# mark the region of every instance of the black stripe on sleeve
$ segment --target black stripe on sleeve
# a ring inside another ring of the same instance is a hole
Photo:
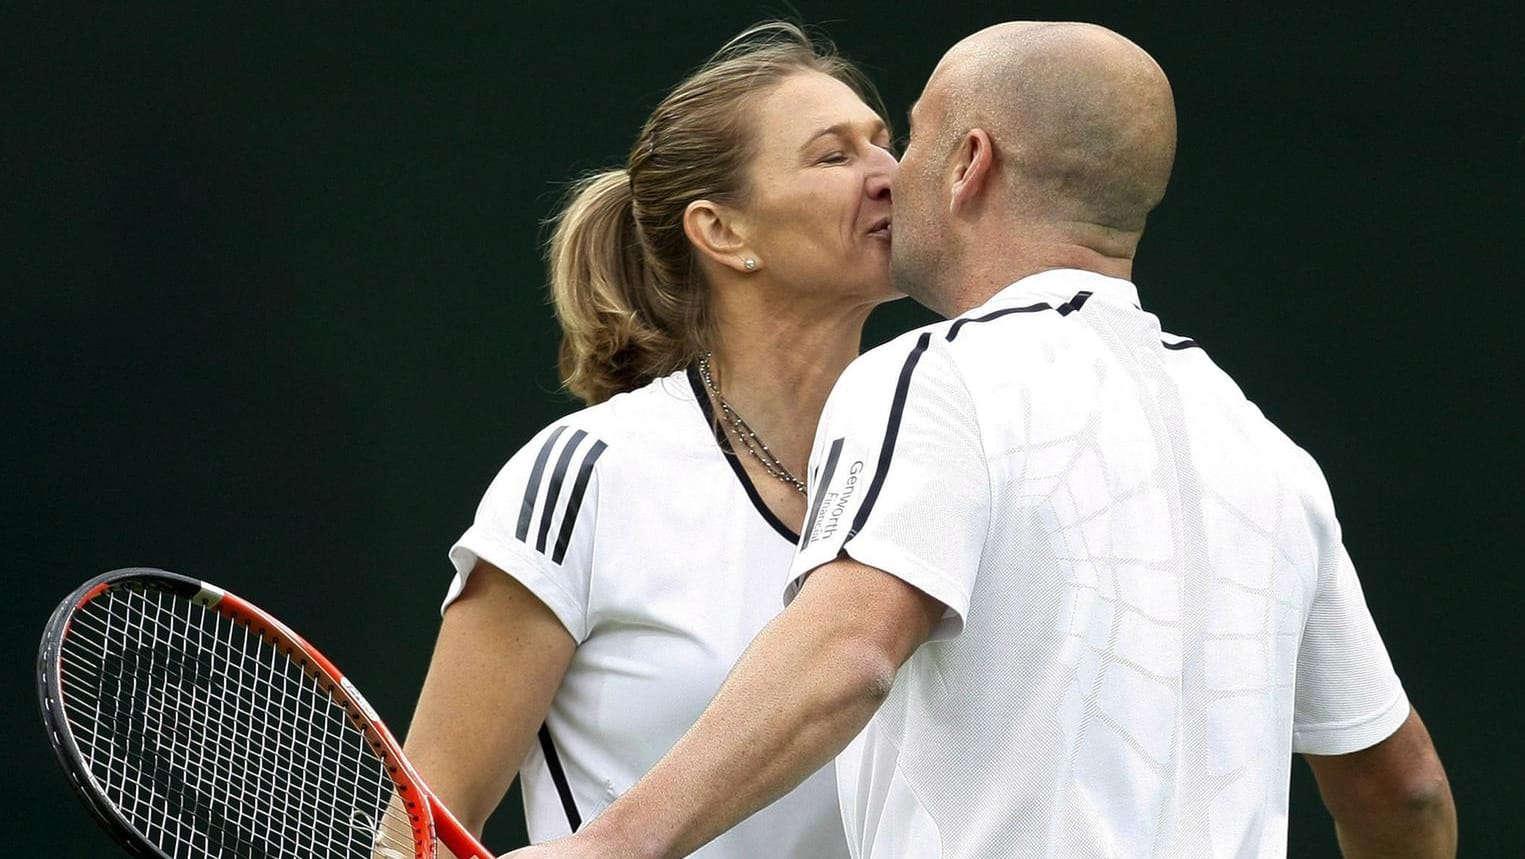
[[[800,542],[801,547],[808,544],[815,530],[818,517],[841,453],[845,439],[839,438],[833,441],[821,473],[813,478],[812,485],[817,486],[817,495],[804,524],[804,534]]]
[[[584,458],[578,472],[552,555],[552,561],[559,564],[563,561],[575,527],[581,504],[595,463],[608,447],[603,441],[597,439]]]
[[[893,398],[884,439],[874,476],[846,538],[850,540],[865,524],[884,482],[891,463],[907,397],[912,374],[923,353],[927,350],[930,340],[930,331],[921,335],[902,368]],[[1020,312],[1015,308],[1007,312]]]
[[[562,803],[571,831],[575,833],[580,829],[582,819],[579,812],[566,775],[561,763],[547,724],[543,723],[538,732],[539,741],[554,785]]]
[[[580,429],[574,432],[558,459],[548,487],[544,513],[541,518],[536,547],[537,551],[544,553],[549,532],[552,515],[555,509],[570,461],[576,449],[588,433]]]
[[[1165,349],[1178,351],[1193,348],[1203,348],[1195,340],[1189,339],[1184,339],[1174,343],[1162,341],[1162,345]]]
[[[545,467],[555,443],[567,427],[559,425],[542,446],[536,457],[522,503],[515,536],[521,541],[527,541],[528,532]]]

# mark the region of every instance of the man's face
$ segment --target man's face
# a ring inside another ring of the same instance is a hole
[[[944,110],[936,85],[938,76],[935,71],[921,97],[911,109],[908,140],[893,187],[895,218],[891,266],[896,287],[934,310],[939,308],[933,295],[938,287],[937,278],[948,250],[946,246],[948,209],[943,181],[948,151],[947,129],[942,128]]]

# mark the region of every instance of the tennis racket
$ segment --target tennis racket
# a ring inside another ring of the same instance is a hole
[[[434,859],[438,840],[463,859],[492,859],[418,778],[391,734],[356,688],[324,656],[279,621],[255,606],[206,582],[154,569],[136,568],[108,572],[82,585],[53,611],[39,653],[39,697],[48,735],[72,786],[102,826],[134,856],[174,859]]]

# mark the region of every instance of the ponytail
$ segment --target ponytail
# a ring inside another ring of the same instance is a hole
[[[623,168],[591,175],[575,185],[556,220],[548,254],[550,286],[557,319],[564,333],[559,356],[560,375],[567,390],[591,405],[677,370],[695,357],[695,350],[684,332],[698,310],[691,296],[686,300],[672,284],[662,282],[646,261],[634,214],[634,202],[628,173]]]

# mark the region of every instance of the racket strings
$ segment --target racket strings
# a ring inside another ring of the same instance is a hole
[[[275,779],[272,773],[282,772],[271,765],[279,762],[270,759],[271,754],[278,753],[280,749],[270,749],[265,741],[281,729],[280,722],[271,720],[271,709],[261,710],[250,705],[250,701],[244,698],[214,697],[206,700],[213,704],[222,704],[221,718],[206,720],[212,730],[211,742],[200,744],[197,757],[206,761],[209,748],[214,754],[219,747],[227,749],[229,740],[218,741],[218,734],[226,733],[225,728],[230,724],[242,723],[254,728],[244,736],[252,741],[247,749],[238,749],[244,756],[231,758],[233,762],[242,764],[241,768],[227,776],[214,790],[227,790],[228,786],[241,780],[246,782],[253,778],[256,789],[269,794],[271,804],[286,815],[320,813],[316,807],[309,808],[300,798],[309,792],[303,780],[294,780],[289,783]],[[217,678],[220,666],[193,666],[165,664],[163,651],[157,647],[139,647],[132,654],[147,654],[150,665],[160,671],[165,681],[165,689],[181,693],[164,696],[170,714],[183,716],[185,710],[199,703],[197,693],[201,685],[196,683],[197,676]],[[166,724],[165,707],[154,707],[151,702],[138,701],[147,716],[147,723],[162,735],[171,734],[180,745],[169,742],[170,764],[188,768],[192,762],[184,754],[177,760],[174,755],[175,748],[185,748],[185,737],[175,730],[174,720]],[[273,647],[258,648],[263,640],[240,628],[233,633],[244,641],[234,640],[250,655],[260,659],[254,663],[262,667],[269,658],[271,667],[280,667],[280,659]],[[263,693],[284,709],[280,712],[301,714],[303,710],[293,708],[293,701],[281,699],[292,697],[292,687],[288,682],[284,689],[269,683],[270,672],[259,672],[252,677],[255,684],[267,687]],[[279,830],[273,825],[278,818],[258,817],[250,807],[238,809],[237,828],[256,831],[265,830],[264,841],[271,841]],[[299,776],[305,776],[312,769],[312,755],[309,747],[301,762],[306,768],[299,766],[288,771]],[[139,779],[134,783],[140,787],[144,785],[143,776],[163,775],[151,766],[146,774],[139,766],[132,774]],[[134,797],[148,801],[160,798],[152,792],[146,797]],[[127,694],[127,690],[113,689],[108,685],[106,691]],[[135,644],[144,641],[140,635],[130,637]],[[307,732],[312,734],[312,720],[296,719],[308,722]],[[230,744],[236,747],[240,738],[235,734]],[[195,612],[201,610],[185,603],[184,608]],[[188,688],[193,691],[188,701],[183,692]],[[125,672],[124,676],[137,680],[133,672]],[[163,764],[162,756],[157,762],[150,756],[150,763]],[[340,720],[328,724],[348,725]],[[329,829],[333,828],[336,821],[329,820]],[[215,756],[209,759],[215,762],[223,759]],[[222,618],[221,623],[231,627],[230,623]],[[249,643],[255,641],[256,647],[251,650]],[[225,773],[214,771],[214,778]],[[128,628],[136,626],[129,621]]]
[[[79,751],[101,788],[134,827],[173,859],[280,859],[317,856],[363,859],[408,859],[414,855],[412,828],[381,758],[320,683],[269,640],[221,614],[174,595],[156,590],[114,589],[79,608],[61,648],[61,674],[65,712]]]

